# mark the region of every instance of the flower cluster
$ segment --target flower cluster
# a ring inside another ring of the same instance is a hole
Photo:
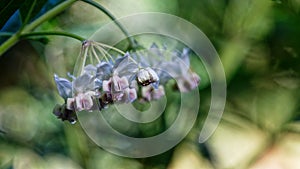
[[[72,123],[76,123],[76,111],[90,111],[101,110],[112,104],[132,103],[137,100],[146,101],[158,100],[165,95],[165,91],[164,87],[169,80],[175,79],[177,83],[177,88],[182,92],[186,92],[198,87],[201,78],[195,73],[190,70],[189,49],[184,48],[182,52],[176,51],[169,52],[165,49],[161,50],[154,43],[149,49],[124,53],[118,49],[93,41],[85,41],[82,46],[82,50],[79,57],[83,60],[77,67],[79,73],[74,75],[69,75],[72,79],[72,81],[54,75],[54,79],[60,96],[65,100],[65,104],[58,106],[54,109],[54,114],[62,120],[67,120]],[[86,64],[87,57],[94,57],[98,64]],[[106,48],[122,54],[115,57],[108,53]]]

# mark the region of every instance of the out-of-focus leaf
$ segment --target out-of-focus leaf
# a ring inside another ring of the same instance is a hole
[[[210,139],[207,144],[213,155],[215,155],[216,164],[216,168],[244,168],[248,164],[248,160],[252,158],[261,148],[265,146],[264,142],[266,138],[266,134],[257,129],[254,125],[250,125],[246,128],[241,128],[235,127],[226,123],[221,123],[213,135]]]
[[[235,74],[238,69],[241,65],[243,61],[246,56],[247,52],[249,51],[250,47],[249,43],[243,40],[239,39],[234,39],[224,44],[222,49],[220,52],[222,64],[223,64],[225,72],[227,79],[231,79]]]
[[[296,169],[300,169],[300,163],[299,159],[300,153],[300,138],[299,134],[293,134],[287,133],[289,134],[284,134],[280,140],[266,152],[264,152],[264,153],[260,159],[250,168],[253,169],[263,169],[261,168],[268,169],[266,168],[275,169],[286,169],[291,168]]]
[[[174,153],[173,159],[172,160],[168,167],[168,169],[212,169],[213,167],[210,163],[209,161],[204,158],[198,153],[197,148],[196,146],[188,143],[183,143],[177,147]]]
[[[46,168],[57,169],[82,169],[76,162],[65,156],[64,156],[57,154],[53,154],[45,157],[45,161],[47,166]]]
[[[283,126],[285,124],[292,118],[295,112],[297,105],[298,101],[295,97],[295,93],[292,91],[278,88],[275,90],[266,90],[266,89],[257,91],[259,92],[256,99],[255,99],[254,103],[257,121],[263,125],[266,128],[271,131],[276,131],[280,130]]]
[[[90,152],[91,157],[88,163],[87,169],[88,168],[99,169],[106,168],[125,169],[140,169],[144,168],[142,164],[140,163],[135,159],[123,158],[110,153],[100,149],[92,149],[94,150]]]
[[[39,12],[45,4],[48,1],[46,0],[25,0],[23,5],[20,9],[21,18],[23,23],[26,22],[27,22],[34,18]],[[28,16],[29,14],[29,18],[27,18]],[[29,19],[26,21],[24,20]],[[30,12],[32,13],[29,13]]]
[[[27,168],[34,169],[41,169],[45,168],[44,162],[42,158],[38,155],[32,151],[27,149],[19,149],[16,153],[13,160],[13,168],[16,169],[23,169]]]
[[[297,73],[293,71],[283,71],[285,72],[280,72],[273,75],[273,77],[272,77],[275,82],[279,85],[286,88],[291,89],[295,89],[300,87],[300,79]]]
[[[292,122],[286,125],[285,125],[283,129],[286,131],[290,132],[291,133],[295,133],[300,134],[300,125],[299,121],[295,121],[297,122]]]
[[[272,1],[247,1],[231,0],[228,6],[224,15],[224,29],[226,33],[231,35],[234,37],[251,39],[252,40],[257,40],[263,37],[268,32],[271,27],[272,22],[271,17]]]
[[[13,147],[8,145],[9,144],[0,143],[0,167],[1,169],[4,168],[9,168],[9,166],[13,165],[11,164],[14,156],[15,150]]]
[[[21,7],[24,2],[23,0],[0,0],[0,10],[1,8],[0,15],[1,16],[0,23],[0,27],[1,29],[8,20],[17,10],[18,9]]]
[[[34,105],[34,99],[27,93],[19,89],[15,88],[13,89],[7,89],[5,92],[1,91],[0,102],[0,126],[6,131],[9,136],[20,139],[22,141],[30,140],[35,134],[37,130],[37,126],[38,122],[37,120],[40,114],[35,114],[34,109],[36,108]]]

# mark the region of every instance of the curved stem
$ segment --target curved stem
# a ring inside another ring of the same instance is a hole
[[[46,21],[55,16],[63,11],[75,2],[78,0],[67,0],[59,4],[55,7],[47,12],[43,15],[35,20],[24,28],[23,32],[29,32],[33,30],[41,24]]]
[[[37,2],[37,0],[34,0],[31,5],[26,17],[23,23],[21,28],[19,29],[22,30],[29,21],[32,14],[34,8]]]
[[[91,49],[93,56],[94,54],[99,64],[101,62],[93,46],[91,46]]]
[[[8,39],[2,44],[1,43],[0,50],[0,56],[4,53],[11,47],[19,40],[19,38],[17,34],[15,34]]]
[[[47,12],[43,15],[32,22],[26,26],[20,31],[16,33],[4,42],[0,47],[0,56],[5,52],[11,47],[15,44],[17,43],[20,38],[21,34],[27,33],[32,31],[33,30],[41,24],[46,21],[55,16],[63,11],[76,1],[77,0],[66,0]]]
[[[97,8],[107,15],[110,19],[112,19],[115,23],[120,29],[128,39],[130,47],[133,48],[135,48],[139,45],[137,45],[135,40],[131,37],[127,31],[120,22],[116,19],[112,13],[111,13],[105,8],[103,6],[92,0],[80,0],[91,5]]]
[[[83,73],[84,67],[84,66],[86,62],[88,51],[89,46],[85,46],[84,43],[81,48],[80,53],[77,59],[74,70],[73,75],[73,76],[77,77],[81,75]]]
[[[112,46],[101,43],[99,42],[93,41],[91,42],[97,45],[105,48],[105,47],[109,49],[111,49],[123,55],[125,55],[125,51],[124,53],[123,51]]]
[[[13,36],[15,34],[11,32],[0,32],[0,37],[3,36]]]
[[[50,35],[55,35],[69,37],[75,39],[76,39],[82,42],[83,41],[86,39],[78,35],[70,33],[64,32],[54,31],[50,31],[52,32],[34,32],[22,34],[20,36],[21,38],[35,36],[39,36],[43,35],[41,36]]]

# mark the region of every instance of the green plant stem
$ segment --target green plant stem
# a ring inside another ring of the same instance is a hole
[[[105,8],[103,6],[92,0],[80,0],[91,5],[97,8],[104,13],[112,20],[115,22],[115,23],[120,29],[128,39],[128,40],[130,47],[134,49],[135,48],[138,46],[135,40],[131,37],[127,31],[120,22],[116,19],[112,13],[111,13]]]
[[[13,36],[14,34],[15,33],[7,32],[0,32],[0,37],[3,36]]]
[[[37,0],[34,0],[32,3],[30,8],[24,21],[21,28],[19,29],[22,30],[29,21],[32,14],[34,8],[36,4]]]
[[[29,32],[33,30],[41,24],[46,21],[52,18],[58,14],[62,12],[71,5],[78,0],[66,0],[49,11],[40,17],[38,18],[30,24],[24,28],[24,32]]]
[[[82,42],[83,41],[86,39],[78,35],[70,33],[64,32],[54,31],[50,31],[52,32],[33,32],[22,34],[19,36],[22,38],[26,37],[39,36],[54,35],[69,37],[75,39],[76,39]]]
[[[7,40],[0,46],[0,55],[1,57],[3,53],[4,53],[11,47],[19,40],[19,36],[16,34],[15,34],[12,36]]]
[[[34,21],[26,26],[20,31],[16,33],[3,43],[0,47],[0,56],[1,56],[11,47],[18,42],[18,41],[22,35],[28,33],[32,31],[41,24],[46,21],[55,16],[63,11],[76,1],[77,0],[66,0],[47,12],[45,14],[38,18]]]

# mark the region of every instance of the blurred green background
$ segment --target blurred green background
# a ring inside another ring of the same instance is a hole
[[[163,12],[176,15],[189,21],[202,30],[209,38],[217,50],[223,63],[227,79],[227,99],[225,111],[220,124],[211,138],[204,144],[199,144],[197,139],[210,104],[210,87],[208,83],[202,83],[199,90],[201,97],[201,103],[197,122],[187,137],[178,145],[169,151],[154,157],[138,159],[134,159],[119,157],[103,150],[93,143],[83,131],[79,124],[72,125],[67,122],[61,122],[52,114],[52,110],[56,103],[63,103],[56,90],[53,79],[53,73],[65,77],[68,72],[72,72],[81,45],[78,41],[64,37],[36,37],[29,40],[22,40],[0,57],[0,168],[28,169],[43,168],[57,169],[62,168],[78,169],[82,168],[95,169],[109,168],[118,169],[205,169],[239,169],[243,168],[260,169],[300,169],[300,126],[299,105],[300,37],[300,0],[294,0],[144,0],[102,0],[97,1],[118,17],[122,17],[140,12]],[[89,37],[104,24],[110,22],[109,18],[100,11],[89,5],[79,1],[52,19],[48,20],[35,30],[41,31],[54,30],[71,32],[85,37]],[[166,113],[166,117],[148,125],[128,131],[129,135],[136,131],[148,136],[164,130],[164,123],[169,124],[174,118],[174,114]],[[203,81],[207,80],[203,68],[193,64],[192,69],[202,75]],[[179,99],[178,95],[169,93],[168,97]],[[171,111],[174,104],[169,104],[167,109]],[[5,10],[4,6],[1,11]]]

